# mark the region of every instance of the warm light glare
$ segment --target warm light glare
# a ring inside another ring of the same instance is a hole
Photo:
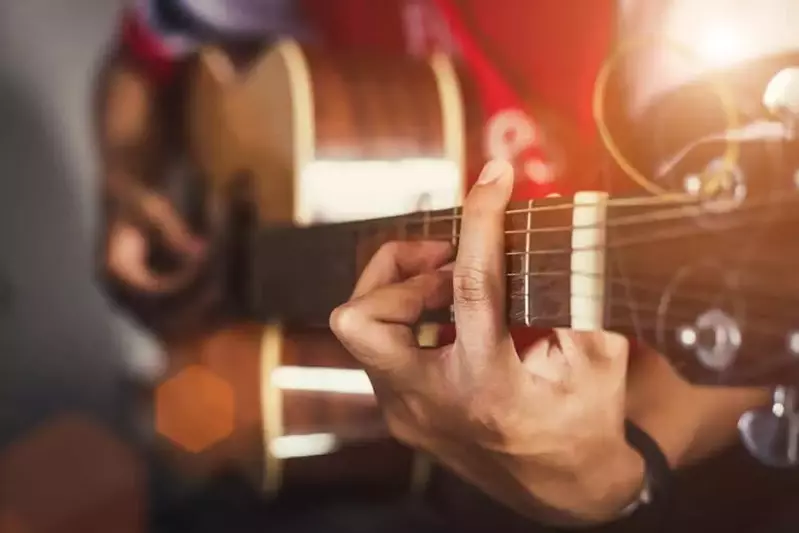
[[[714,65],[725,65],[740,59],[746,52],[742,35],[731,26],[717,26],[707,30],[699,37],[696,49],[701,59]]]
[[[325,455],[334,452],[338,447],[339,443],[335,436],[329,433],[318,433],[314,434],[285,436],[274,439],[270,444],[270,453],[275,457],[279,459],[284,459]]]
[[[786,112],[792,114],[799,113],[799,68],[794,67],[784,69],[772,78],[767,87],[763,97],[763,105],[773,113],[778,114]]]
[[[346,394],[373,395],[373,389],[368,377],[363,370],[314,367],[303,367],[283,366],[277,368],[273,373],[271,379],[274,386],[283,390],[292,390],[316,392],[328,392]]]
[[[126,443],[111,429],[81,414],[66,413],[44,421],[7,445],[0,456],[0,533],[77,532],[141,533],[146,531],[147,469],[139,450],[131,443]]]

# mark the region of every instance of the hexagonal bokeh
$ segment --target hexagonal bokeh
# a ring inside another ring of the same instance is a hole
[[[185,368],[157,388],[155,399],[156,429],[162,435],[189,452],[199,453],[228,437],[234,431],[235,419],[235,393],[227,382],[203,366],[193,365]]]
[[[17,513],[9,509],[0,509],[0,533],[32,533],[30,529],[26,527],[22,520]]]
[[[0,458],[0,528],[3,533],[23,533],[45,531],[92,533],[143,533],[146,528],[146,468],[135,450],[100,425],[85,417],[74,414],[65,414],[45,423],[7,447]]]

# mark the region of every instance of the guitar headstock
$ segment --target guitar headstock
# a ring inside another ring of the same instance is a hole
[[[799,222],[799,190],[746,199],[729,211],[710,212],[700,203],[688,203],[637,214],[617,212],[609,224],[608,313],[611,329],[620,329],[652,345],[668,358],[679,373],[692,382],[711,385],[763,385],[794,384],[799,376],[799,249],[794,229]]]
[[[727,385],[744,384],[795,384],[799,378],[799,238],[796,233],[799,204],[799,139],[796,135],[799,118],[799,69],[785,68],[766,80],[759,112],[735,128],[689,140],[682,149],[661,162],[654,173],[669,191],[685,195],[685,206],[651,211],[648,216],[672,220],[664,223],[646,223],[653,228],[649,244],[637,246],[639,255],[649,254],[650,260],[639,258],[635,264],[647,266],[658,279],[656,343],[685,377],[696,382]]]
[[[614,208],[608,231],[618,249],[612,256],[613,287],[617,298],[627,299],[630,308],[624,316],[632,333],[642,336],[668,357],[678,371],[692,382],[723,385],[794,384],[799,380],[799,235],[795,232],[799,221],[799,141],[795,138],[793,125],[780,120],[762,120],[743,125],[737,130],[701,138],[661,164],[656,173],[674,198],[654,199],[647,205]],[[772,105],[788,110],[788,102]]]

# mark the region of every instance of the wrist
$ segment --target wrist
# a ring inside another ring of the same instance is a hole
[[[606,522],[622,518],[632,513],[640,503],[647,486],[647,472],[646,461],[638,451],[626,442],[622,442],[617,447],[594,471],[588,470],[585,485],[585,492],[587,496],[588,518],[593,522]]]
[[[577,493],[582,501],[576,503],[575,510],[576,518],[584,523],[593,524],[609,522],[622,518],[633,511],[646,486],[646,462],[639,452],[625,441],[621,441],[608,450],[592,464],[584,466],[578,476],[580,489]]]
[[[588,459],[556,473],[542,473],[530,477],[530,487],[540,506],[537,516],[552,525],[563,527],[582,527],[602,524],[623,518],[633,511],[646,486],[646,463],[641,454],[621,438],[618,443],[609,444]]]

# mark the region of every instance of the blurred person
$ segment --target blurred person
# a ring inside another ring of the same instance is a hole
[[[204,324],[217,299],[198,274],[207,259],[201,224],[192,225],[188,213],[170,202],[162,186],[173,178],[182,139],[175,127],[181,92],[181,71],[202,43],[213,42],[263,46],[285,35],[334,47],[424,54],[436,48],[458,55],[479,86],[487,118],[484,133],[485,157],[512,160],[515,172],[504,170],[492,186],[477,189],[469,201],[487,217],[510,196],[509,174],[515,174],[514,195],[527,198],[567,192],[583,184],[577,177],[598,163],[590,105],[591,88],[600,63],[611,45],[616,15],[612,1],[548,0],[495,2],[440,0],[384,0],[290,1],[136,0],[126,5],[118,42],[101,77],[98,122],[103,159],[107,224],[100,256],[102,272],[116,298],[150,328],[162,334]],[[749,389],[710,389],[685,383],[659,354],[643,348],[629,355],[625,340],[601,335],[585,337],[566,332],[535,341],[513,332],[518,352],[531,345],[532,354],[551,353],[559,365],[608,359],[607,372],[580,374],[585,386],[569,392],[574,411],[564,412],[553,396],[546,427],[519,437],[502,429],[496,439],[546,438],[559,445],[521,480],[505,477],[520,464],[519,454],[506,450],[504,461],[496,462],[497,451],[481,449],[477,433],[471,454],[465,456],[412,425],[401,428],[399,437],[432,448],[438,458],[500,501],[542,521],[571,525],[613,523],[637,506],[646,488],[647,462],[625,442],[625,419],[656,443],[654,455],[664,455],[671,469],[681,469],[712,456],[735,441],[737,420],[743,411],[768,401],[768,392]],[[166,276],[150,269],[147,260],[155,233],[173,254],[182,258],[182,266]],[[491,284],[491,273],[480,270],[493,260],[487,251],[497,236],[488,231],[473,233],[475,267],[483,284]],[[480,356],[511,361],[514,352],[503,333],[495,331],[484,342]],[[345,317],[354,315],[338,312],[333,327],[364,361],[370,353]],[[361,281],[362,298],[345,307],[374,326],[374,316],[360,307],[368,300],[380,302],[378,283]],[[581,467],[564,471],[561,480],[543,484],[540,476],[553,466],[546,461]],[[493,316],[487,300],[471,324],[477,332]],[[383,278],[389,263],[371,266],[372,279]],[[476,346],[461,344],[463,358],[476,357]],[[604,444],[618,461],[604,461]],[[388,403],[403,402],[403,396],[389,396]],[[441,417],[441,407],[429,413]],[[585,463],[584,457],[602,457]]]

